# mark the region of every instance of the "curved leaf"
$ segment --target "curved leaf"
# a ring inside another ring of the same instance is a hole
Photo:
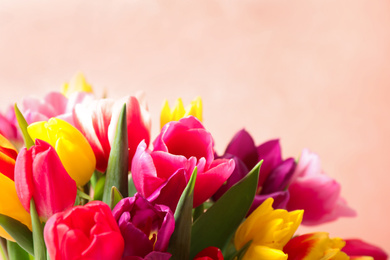
[[[195,221],[192,228],[190,258],[191,259],[200,251],[207,247],[212,246],[224,249],[235,231],[245,217],[253,201],[256,192],[260,167],[262,163],[262,160],[249,172],[247,176],[230,188],[220,199]]]

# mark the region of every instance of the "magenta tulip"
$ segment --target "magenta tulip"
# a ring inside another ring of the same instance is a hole
[[[368,243],[359,239],[345,239],[343,240],[347,243],[346,244],[342,249],[342,251],[352,258],[353,257],[369,256],[373,258],[375,260],[384,260],[388,259],[388,256],[386,252],[382,249],[374,245]]]
[[[103,259],[120,260],[124,249],[124,242],[117,224],[113,216],[109,207],[105,203],[98,201],[94,201],[82,206],[74,207],[66,211],[55,214],[47,222],[44,229],[44,237],[51,260],[95,259]]]
[[[22,149],[17,158],[15,164],[15,183],[17,194],[24,208],[29,212],[30,210],[30,201],[33,197],[37,210],[37,212],[41,219],[46,220],[54,214],[72,207],[75,201],[77,193],[77,189],[75,181],[69,176],[62,164],[56,152],[52,146],[41,140],[37,139],[35,145],[28,150],[25,148]]]
[[[170,122],[164,126],[160,134],[153,143],[154,147],[153,151],[148,150],[145,143],[141,142],[136,151],[131,169],[135,186],[138,192],[143,196],[156,203],[167,205],[174,211],[181,194],[185,187],[196,165],[197,168],[197,177],[194,190],[194,201],[193,206],[197,207],[213,195],[230,176],[234,168],[234,161],[226,159],[214,159],[213,140],[211,135],[196,118],[190,116],[175,122]]]
[[[76,106],[73,113],[73,119],[77,128],[82,132],[90,144],[95,154],[97,163],[95,168],[104,173],[106,169],[111,148],[111,144],[113,141],[120,111],[123,105],[126,103],[127,126],[129,151],[129,169],[138,144],[143,140],[148,144],[150,139],[150,127],[151,125],[149,113],[136,97],[132,97],[128,96],[117,101],[110,99],[105,99],[95,100],[90,103]]]
[[[134,197],[123,198],[115,207],[113,211],[113,215],[119,226],[120,231],[124,239],[125,247],[124,245],[123,259],[169,259],[171,255],[165,252],[168,248],[169,240],[175,228],[175,223],[173,214],[168,206],[155,204],[154,205],[137,193]]]
[[[305,213],[304,214],[302,224],[307,225],[316,225],[335,220],[340,217],[351,217],[356,216],[356,212],[348,206],[345,200],[340,197],[341,187],[339,183],[322,172],[320,162],[319,156],[305,149],[303,151],[295,171],[292,178],[292,181],[288,189],[290,197],[287,207],[288,211],[299,209],[303,209]]]

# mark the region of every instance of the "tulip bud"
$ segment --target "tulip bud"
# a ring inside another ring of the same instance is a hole
[[[119,226],[120,230],[125,242],[125,247],[123,255],[123,258],[135,256],[143,258],[147,256],[150,257],[155,254],[161,256],[157,259],[169,259],[170,255],[169,253],[161,253],[166,251],[168,246],[169,240],[174,230],[175,224],[173,214],[168,207],[164,205],[152,204],[137,193],[134,197],[129,197],[121,200],[116,206],[113,211],[113,215]]]
[[[237,250],[241,249],[250,241],[252,241],[242,260],[256,259],[287,259],[287,255],[282,250],[285,245],[291,238],[300,224],[302,220],[303,211],[299,210],[290,212],[280,209],[274,210],[272,207],[273,199],[268,197],[256,210],[252,212],[246,220],[240,225],[235,234],[234,240],[234,244]]]
[[[16,159],[15,168],[15,181],[16,191],[23,206],[29,213],[30,209],[30,201],[33,197],[37,210],[37,212],[41,219],[46,220],[55,213],[65,210],[73,206],[77,195],[77,189],[75,181],[71,179],[62,164],[54,148],[44,141],[37,139],[34,146],[29,149],[23,148]]]
[[[172,109],[170,108],[167,99],[165,102],[161,111],[160,120],[161,129],[167,123],[173,121],[179,121],[180,119],[191,115],[192,116],[196,117],[199,121],[202,121],[202,101],[200,97],[198,97],[192,101],[191,102],[185,109],[181,98],[178,98],[175,105]]]
[[[288,254],[290,260],[300,260],[323,259],[346,260],[350,258],[343,252],[340,250],[345,246],[345,242],[340,238],[329,238],[329,234],[325,232],[315,232],[317,233],[306,234],[299,236],[295,237],[288,242],[284,248],[284,252]]]
[[[70,176],[74,180],[78,186],[83,186],[88,182],[95,169],[96,159],[91,147],[88,142],[82,134],[82,133],[70,124],[58,118],[52,118],[47,122],[37,122],[28,126],[28,132],[33,139],[40,139],[47,142],[54,147],[63,165]]]

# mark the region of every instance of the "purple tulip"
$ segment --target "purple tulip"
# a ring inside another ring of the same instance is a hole
[[[268,198],[270,197],[274,198],[274,208],[285,208],[289,197],[289,191],[286,189],[289,183],[295,168],[295,162],[292,157],[283,161],[281,155],[281,150],[279,140],[271,140],[256,147],[252,137],[244,128],[235,135],[227,147],[225,153],[222,158],[234,160],[236,166],[231,176],[227,181],[217,192],[212,198],[217,199],[232,186],[247,175],[249,171],[261,160],[263,161],[260,172],[257,192],[250,210],[249,214]]]
[[[125,242],[125,247],[122,259],[160,259],[162,260],[169,259],[171,255],[165,252],[168,246],[170,238],[175,228],[174,216],[168,206],[155,204],[154,205],[137,193],[134,197],[123,198],[115,207],[113,210],[114,217],[118,224],[120,230]]]

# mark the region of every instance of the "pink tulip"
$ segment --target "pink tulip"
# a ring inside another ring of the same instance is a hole
[[[75,125],[84,135],[90,144],[95,154],[97,163],[96,168],[103,173],[106,170],[112,142],[114,138],[120,111],[123,106],[126,102],[128,140],[129,148],[129,164],[131,167],[131,162],[139,143],[143,140],[148,144],[150,140],[150,126],[151,122],[149,113],[145,107],[141,105],[137,98],[129,96],[116,101],[109,99],[94,100],[88,104],[78,105],[75,108],[73,114]]]
[[[303,151],[295,171],[293,174],[292,180],[288,190],[290,194],[290,198],[287,205],[288,211],[299,209],[303,209],[305,213],[304,214],[302,224],[307,225],[316,225],[335,220],[340,217],[351,217],[356,216],[356,212],[348,206],[345,200],[340,197],[341,187],[339,183],[322,172],[320,162],[319,156],[305,149]]]
[[[354,259],[355,256],[358,260],[360,256],[370,256],[375,260],[384,260],[388,259],[388,256],[386,252],[385,252],[380,248],[376,246],[363,241],[359,239],[345,239],[343,240],[347,243],[346,244],[342,249],[343,253],[344,252],[353,259]]]
[[[117,224],[108,205],[100,201],[94,201],[82,206],[74,207],[66,211],[55,214],[47,222],[44,229],[44,237],[48,252],[51,260],[95,259],[103,259],[120,260],[124,249],[124,241]]]
[[[28,150],[25,148],[22,149],[17,158],[15,164],[15,183],[17,194],[24,208],[29,212],[30,210],[30,199],[34,199],[38,214],[43,220],[47,220],[51,216],[56,213],[72,207],[76,199],[77,189],[75,181],[69,176],[62,164],[59,157],[53,147],[41,140],[37,139],[35,145]]]
[[[7,138],[9,140],[15,143],[21,143],[24,141],[23,140],[22,136],[17,127],[15,114],[13,106],[9,106],[5,114],[0,114],[0,134]]]
[[[196,118],[190,116],[175,122],[170,122],[164,126],[160,134],[153,143],[154,147],[153,151],[147,149],[145,143],[141,142],[137,149],[136,153],[133,160],[132,171],[134,183],[137,190],[143,196],[156,203],[167,205],[174,211],[181,194],[185,187],[196,165],[197,168],[197,177],[194,190],[194,207],[198,206],[204,202],[214,194],[229,177],[233,171],[234,167],[234,160],[220,159],[214,160],[213,140],[210,134]]]
[[[76,92],[72,94],[68,98],[59,92],[49,92],[44,98],[43,100],[36,98],[32,97],[24,98],[22,104],[21,111],[26,119],[27,123],[30,124],[34,122],[43,121],[48,121],[49,118],[56,117],[62,119],[73,125],[74,125],[73,121],[72,112],[76,104],[79,104],[93,99],[93,95],[89,93],[83,92]]]

